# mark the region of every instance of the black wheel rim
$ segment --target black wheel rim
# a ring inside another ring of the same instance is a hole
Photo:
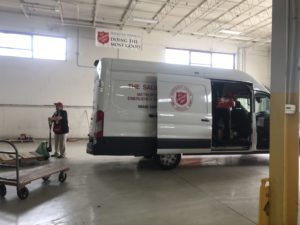
[[[68,175],[64,172],[60,172],[59,176],[59,180],[60,182],[64,182],[66,180],[67,176]]]
[[[166,166],[171,166],[175,164],[176,164],[177,158],[178,158],[177,155],[167,154],[165,155],[161,155],[160,158],[161,163]]]
[[[29,194],[29,192],[27,188],[25,187],[21,189],[17,192],[19,198],[22,199],[22,200],[27,198]]]

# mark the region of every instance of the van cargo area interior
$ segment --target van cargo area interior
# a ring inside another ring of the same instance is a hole
[[[249,149],[251,145],[251,138],[252,130],[251,126],[252,122],[252,118],[251,115],[253,110],[252,101],[252,84],[241,82],[215,81],[212,81],[212,108],[213,120],[212,143],[212,147],[216,148],[231,147],[237,147],[238,150],[243,149]]]

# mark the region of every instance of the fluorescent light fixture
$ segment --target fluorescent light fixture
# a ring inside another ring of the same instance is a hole
[[[242,33],[238,31],[226,30],[222,30],[219,32],[227,34],[238,35]]]
[[[158,22],[158,20],[148,19],[135,17],[134,16],[133,21],[138,22],[146,23],[153,24],[157,24]]]

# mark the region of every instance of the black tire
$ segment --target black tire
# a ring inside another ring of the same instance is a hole
[[[23,188],[17,191],[17,193],[18,197],[22,200],[26,199],[29,195],[29,190],[25,187],[23,187]]]
[[[0,184],[0,195],[1,197],[5,197],[7,192],[6,187],[4,184]]]
[[[157,155],[156,157],[156,161],[161,168],[165,170],[169,170],[177,167],[181,160],[181,154],[164,154],[160,155]]]
[[[45,182],[49,180],[50,176],[44,176],[46,177],[42,177],[43,181]]]
[[[61,183],[63,183],[67,178],[67,173],[63,171],[62,170],[59,174],[59,177],[58,178]]]

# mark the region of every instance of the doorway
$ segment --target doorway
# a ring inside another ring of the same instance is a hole
[[[212,141],[213,148],[223,148],[228,150],[228,148],[234,150],[249,149],[251,145],[252,123],[252,113],[253,109],[252,102],[253,91],[252,84],[244,82],[218,81],[212,81],[212,110],[213,118]]]

